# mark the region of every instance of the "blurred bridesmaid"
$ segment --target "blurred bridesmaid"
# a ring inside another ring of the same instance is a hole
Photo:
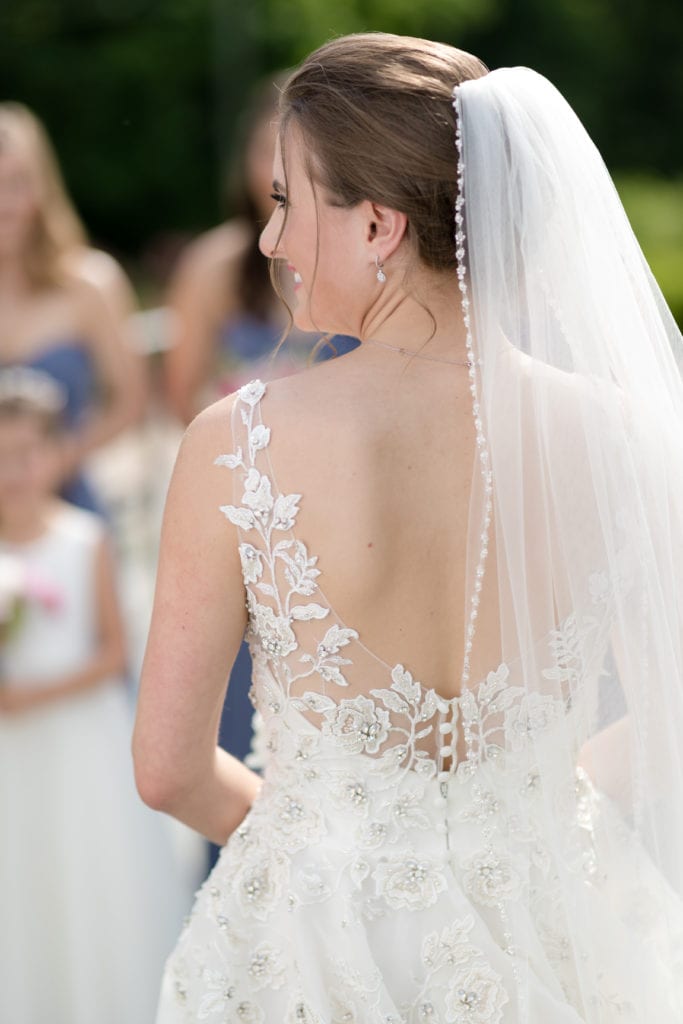
[[[54,152],[41,122],[22,104],[3,102],[0,106],[0,366],[23,365],[39,369],[53,377],[66,391],[69,441],[63,490],[64,498],[86,509],[101,511],[101,505],[83,469],[89,456],[141,417],[145,398],[140,362],[126,342],[124,322],[134,307],[133,292],[118,264],[109,255],[87,247],[85,231],[66,192]]]
[[[166,383],[168,403],[182,422],[187,424],[201,408],[257,376],[266,379],[287,375],[303,367],[317,344],[315,336],[293,330],[275,358],[271,358],[288,321],[271,285],[268,262],[258,250],[258,238],[273,209],[272,167],[275,144],[279,76],[274,75],[258,86],[238,128],[235,150],[237,155],[229,184],[229,204],[234,214],[233,218],[196,238],[184,251],[168,292],[172,319],[171,347],[166,357]],[[344,354],[357,345],[356,339],[338,336],[320,349],[317,359]]]

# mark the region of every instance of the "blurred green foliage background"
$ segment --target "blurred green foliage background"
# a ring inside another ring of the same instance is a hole
[[[135,272],[155,277],[155,252],[219,221],[227,213],[223,201],[226,168],[233,154],[235,125],[253,82],[269,72],[295,63],[308,51],[334,34],[376,29],[437,38],[477,53],[491,67],[522,63],[545,73],[569,99],[601,150],[619,188],[638,237],[676,315],[683,324],[683,18],[679,0],[337,0],[0,0],[0,98],[24,101],[44,120],[59,152],[69,188],[95,240],[119,255]]]

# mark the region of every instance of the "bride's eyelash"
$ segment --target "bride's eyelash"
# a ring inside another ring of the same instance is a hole
[[[284,207],[286,203],[286,197],[280,193],[274,192],[269,195],[280,207]]]

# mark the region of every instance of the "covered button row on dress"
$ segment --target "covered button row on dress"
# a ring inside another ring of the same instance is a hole
[[[438,772],[436,778],[438,785],[438,790],[434,799],[434,806],[443,813],[442,819],[436,823],[435,828],[438,833],[446,837],[449,832],[449,826],[447,826],[445,810],[447,802],[449,802],[449,783],[451,779],[451,772],[444,770],[443,765],[444,760],[451,757],[453,752],[451,746],[446,738],[453,734],[453,724],[448,721],[441,721],[438,727],[439,735],[438,741],[442,744],[439,749],[437,762]]]
[[[438,726],[440,744],[437,763],[438,769],[437,779],[438,785],[438,791],[434,799],[435,807],[442,811],[442,818],[435,824],[435,830],[446,837],[447,846],[449,846],[449,836],[448,817],[446,811],[449,794],[449,786],[456,761],[453,742],[454,738],[454,729],[451,721],[443,719]],[[450,770],[444,769],[444,760],[451,758]],[[445,712],[441,712],[442,719]]]
[[[448,789],[453,767],[455,763],[454,746],[454,731],[452,722],[448,720],[442,720],[438,726],[440,747],[438,753],[438,773],[439,793],[435,800],[436,806],[442,806],[448,800]],[[451,770],[443,769],[444,760],[451,758]]]

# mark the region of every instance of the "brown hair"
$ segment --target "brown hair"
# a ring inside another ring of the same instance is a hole
[[[45,129],[39,119],[24,105],[13,102],[0,103],[0,153],[13,149],[22,150],[29,161],[38,184],[40,196],[33,233],[26,256],[26,269],[34,284],[41,287],[62,283],[66,275],[65,266],[66,258],[75,249],[86,243],[86,233],[66,190],[55,153]]]
[[[308,168],[310,176],[330,192],[334,203],[348,208],[366,199],[405,213],[408,219],[407,237],[419,259],[428,267],[442,271],[456,266],[453,219],[457,188],[457,166],[452,88],[466,80],[482,77],[489,70],[477,57],[445,44],[417,38],[370,32],[333,39],[312,53],[292,74],[284,87],[280,108],[280,132],[283,143],[289,122],[296,124],[312,157]]]

